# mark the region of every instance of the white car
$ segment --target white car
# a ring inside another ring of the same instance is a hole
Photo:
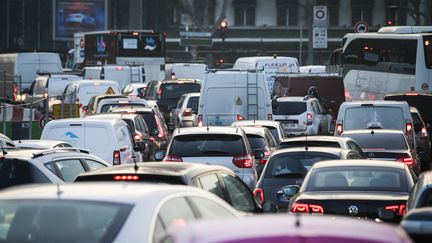
[[[91,154],[86,150],[75,148],[59,148],[46,150],[34,149],[30,149],[8,150],[7,154],[1,156],[0,163],[0,189],[18,185],[34,183],[56,183],[73,182],[79,174],[95,169],[107,167],[110,165],[103,160]]]
[[[0,238],[7,242],[112,242],[116,243],[133,242],[147,243],[160,241],[165,236],[167,227],[180,225],[200,219],[237,218],[241,215],[228,204],[215,195],[195,187],[133,183],[98,183],[80,183],[57,185],[28,186],[18,187],[0,192],[0,211],[5,212],[6,216],[0,219]]]
[[[257,180],[257,175],[255,159],[262,159],[264,152],[258,150],[257,154],[253,154],[246,135],[242,128],[230,127],[192,127],[190,128],[179,128],[174,130],[172,139],[168,147],[164,161],[179,162],[189,162],[194,163],[219,165],[224,166],[234,171],[251,189],[255,188]],[[157,159],[163,156],[156,154]]]
[[[172,110],[170,114],[170,123],[169,123],[172,128],[183,127],[192,127],[198,110],[199,99],[200,97],[200,93],[186,93],[188,94],[183,94],[178,103],[177,102],[177,107]]]
[[[293,96],[291,97],[280,97],[273,100],[273,117],[275,121],[279,121],[282,125],[285,131],[288,136],[309,135],[316,135],[329,134],[332,117],[330,114],[326,114],[318,99],[303,97]]]
[[[12,142],[14,142],[17,148],[28,149],[47,149],[54,148],[73,147],[72,145],[68,143],[63,141],[51,140],[15,140]]]
[[[236,127],[264,127],[269,129],[275,139],[276,139],[277,143],[280,143],[286,136],[284,130],[281,125],[280,122],[276,121],[262,120],[241,120],[243,121],[238,121],[234,122],[231,126]]]
[[[101,100],[96,106],[94,114],[103,113],[111,112],[114,109],[120,107],[152,107],[157,107],[157,105],[155,101],[146,100],[136,97],[126,97],[122,98],[109,98]]]

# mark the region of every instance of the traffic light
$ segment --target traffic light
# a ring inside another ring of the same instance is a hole
[[[387,19],[386,22],[386,26],[394,26],[395,25],[395,21],[392,19]]]

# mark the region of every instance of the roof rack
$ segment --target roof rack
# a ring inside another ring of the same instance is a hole
[[[89,154],[91,152],[88,150],[80,148],[76,148],[70,147],[71,148],[64,147],[62,148],[55,148],[44,150],[40,152],[36,153],[33,153],[33,157],[35,158],[40,157],[47,154],[55,153],[59,151],[72,151]]]

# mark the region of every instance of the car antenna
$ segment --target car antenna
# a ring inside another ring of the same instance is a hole
[[[372,128],[371,132],[372,137],[375,133],[373,129]]]
[[[305,137],[305,151],[308,151],[309,150],[308,145],[308,135],[306,130]]]
[[[61,191],[60,186],[60,184],[56,184],[56,186],[57,192],[56,192],[59,199],[60,199],[61,194],[63,194],[63,191]]]
[[[295,218],[295,227],[298,228],[301,226],[300,223],[300,214],[298,213],[294,214],[296,215]]]
[[[138,171],[138,167],[139,168],[135,159],[134,160],[134,169],[135,175]]]

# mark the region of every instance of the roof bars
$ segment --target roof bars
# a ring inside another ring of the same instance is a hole
[[[61,148],[57,148],[47,149],[37,153],[33,153],[33,157],[35,158],[40,157],[44,155],[54,153],[60,151],[72,151],[89,154],[90,152],[90,151],[85,149],[79,148],[68,147],[65,147]]]

